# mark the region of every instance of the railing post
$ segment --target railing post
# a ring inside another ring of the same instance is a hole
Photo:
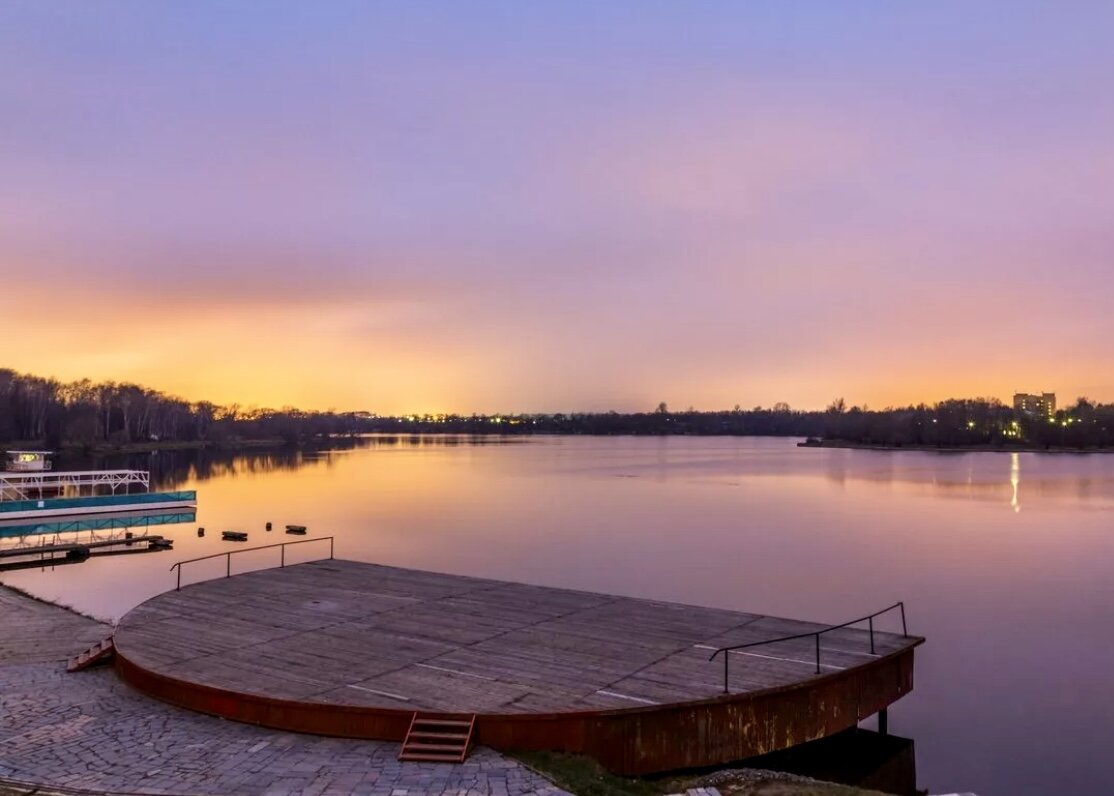
[[[820,634],[816,632],[815,637],[816,667],[816,673],[819,674],[821,670],[820,663]]]
[[[729,692],[728,667],[729,651],[723,651],[724,659],[724,693],[728,694]]]
[[[869,617],[870,648],[871,654],[875,654],[875,644],[873,626],[873,617]]]
[[[328,537],[318,537],[287,542],[270,544],[259,547],[233,550],[178,562],[171,567],[171,571],[177,569],[176,590],[181,590],[181,564],[212,559],[224,555],[226,559],[226,578],[231,576],[231,555],[235,553],[246,552],[280,547],[280,566],[285,568],[285,547],[290,544],[297,544],[328,540],[330,544],[329,560],[335,559],[335,541],[333,536]],[[46,564],[45,553],[40,553],[42,566]]]
[[[903,630],[903,636],[908,637],[906,622],[905,612],[904,605],[903,601],[899,603],[901,613]]]

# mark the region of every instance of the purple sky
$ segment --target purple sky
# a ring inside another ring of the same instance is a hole
[[[1101,4],[669,3],[16,3],[0,3],[0,299],[9,341],[0,366],[63,378],[134,380],[197,400],[381,411],[509,411],[673,407],[822,406],[837,396],[870,406],[1041,389],[1114,402],[1109,346],[1114,337],[1114,7]]]

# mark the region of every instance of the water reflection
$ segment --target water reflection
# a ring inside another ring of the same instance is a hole
[[[1114,472],[1110,457],[1099,454],[966,453],[888,452],[830,449],[817,452],[824,456],[818,468],[828,480],[845,487],[856,484],[883,484],[939,498],[1002,502],[1016,512],[1021,512],[1023,458],[1029,471],[1024,490],[1029,498],[1074,500],[1091,508],[1114,508]],[[373,435],[338,439],[314,449],[282,448],[245,452],[213,450],[165,452],[85,460],[85,466],[148,469],[152,472],[152,488],[175,490],[188,483],[322,467],[332,469],[342,454],[365,449],[438,449],[498,445],[528,445],[562,448],[561,439],[464,435]],[[650,476],[661,483],[684,476],[688,482],[740,486],[739,476],[812,476],[809,462],[794,456],[799,450],[784,450],[784,440],[775,440],[772,449],[783,455],[773,457],[765,448],[757,458],[746,446],[723,451],[726,455],[687,456],[677,449],[677,439],[637,440],[650,445],[654,458],[646,462],[640,449],[636,461],[626,462],[622,456],[607,456],[588,464],[623,478]],[[630,439],[594,438],[590,444],[599,448],[621,447]],[[575,455],[567,460],[560,456],[555,463],[579,471],[587,465]],[[1002,474],[1001,464],[1008,464],[1008,474]]]
[[[89,532],[90,540],[96,541],[99,532],[106,531],[113,534],[131,529],[148,529],[156,526],[192,523],[196,520],[196,513],[193,509],[170,512],[164,510],[121,512],[102,514],[74,515],[49,521],[8,520],[0,521],[0,540],[15,540],[13,544],[24,544],[33,543],[44,544],[60,540],[64,534],[70,540],[83,538],[83,532]]]
[[[174,585],[169,563],[231,550],[218,533],[226,527],[250,532],[249,547],[288,537],[266,532],[265,523],[307,525],[311,536],[336,536],[336,556],[393,565],[803,618],[835,624],[904,599],[911,631],[929,640],[917,653],[916,689],[891,709],[891,729],[917,738],[918,776],[934,792],[1106,794],[1114,772],[1100,728],[1114,726],[1114,640],[1108,632],[1114,603],[1114,540],[1107,513],[1114,507],[1114,456],[987,453],[941,454],[796,448],[792,440],[732,438],[515,438],[515,444],[475,444],[469,439],[392,437],[343,441],[337,450],[167,453],[103,463],[151,468],[160,488],[198,489],[197,522],[213,531],[202,538],[176,529],[174,557],[123,557],[50,572],[5,573],[3,580],[110,620]],[[236,555],[233,571],[274,565],[273,550]],[[191,579],[224,575],[224,559],[196,564]]]
[[[1019,497],[1020,475],[1020,453],[1011,453],[1010,472],[1010,484],[1012,489],[1011,506],[1015,512],[1020,512],[1021,509]]]
[[[860,728],[854,728],[828,738],[803,744],[793,748],[744,761],[743,765],[760,769],[785,772],[897,796],[922,796],[929,791],[917,787],[916,757],[913,740],[892,735],[886,735]]]
[[[161,534],[151,533],[151,527],[172,526],[193,522],[195,518],[193,510],[169,513],[135,512],[67,518],[59,521],[28,524],[0,523],[0,572],[35,569],[45,573],[59,566],[83,563],[93,558],[168,551],[172,549],[172,541]]]
[[[145,544],[141,545],[121,539],[118,545],[110,548],[100,548],[93,550],[78,548],[43,559],[33,556],[25,558],[0,558],[0,573],[28,570],[37,570],[41,572],[53,572],[58,567],[86,563],[93,559],[115,556],[148,554],[167,552],[170,548]]]
[[[173,491],[187,483],[202,483],[215,479],[244,476],[259,476],[282,471],[292,472],[308,467],[323,466],[330,469],[339,455],[363,449],[389,449],[403,447],[430,448],[501,445],[523,442],[526,438],[485,435],[406,435],[376,434],[352,437],[338,437],[314,445],[302,447],[287,446],[240,450],[214,448],[153,451],[154,452],[85,456],[71,452],[57,455],[55,469],[131,469],[146,470],[151,473],[151,490]]]
[[[1008,505],[1013,512],[1020,512],[1023,494],[1021,477],[1023,462],[1027,472],[1024,493],[1031,499],[1072,501],[1088,509],[1114,509],[1114,462],[1108,454],[1043,454],[1010,452],[996,453],[943,453],[870,451],[880,460],[864,466],[861,456],[869,452],[841,450],[841,454],[859,454],[849,459],[845,456],[832,456],[825,462],[824,473],[829,480],[841,486],[862,482],[895,486],[936,498],[976,500]]]

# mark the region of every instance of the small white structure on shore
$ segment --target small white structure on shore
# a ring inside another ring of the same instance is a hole
[[[51,470],[52,464],[48,458],[53,453],[49,451],[27,451],[11,450],[7,452],[7,459],[5,470],[11,472],[41,472]]]

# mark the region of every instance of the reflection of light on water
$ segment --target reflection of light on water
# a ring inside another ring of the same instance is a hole
[[[1019,501],[1020,467],[1020,454],[1016,452],[1011,453],[1010,478],[1010,482],[1012,489],[1012,493],[1011,506],[1015,512],[1020,512],[1021,508]]]

